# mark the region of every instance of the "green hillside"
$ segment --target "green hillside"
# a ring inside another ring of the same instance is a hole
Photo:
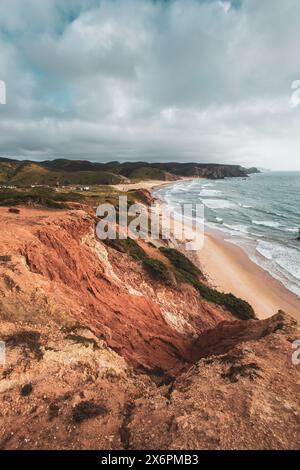
[[[58,183],[61,185],[108,185],[121,183],[125,181],[157,180],[166,181],[172,181],[184,176],[194,177],[201,177],[213,179],[221,179],[227,177],[247,177],[248,173],[252,173],[258,171],[254,168],[248,170],[237,165],[228,165],[197,163],[163,163],[129,162],[122,163],[116,162],[103,163],[91,162],[84,160],[74,160],[60,159],[41,162],[21,161],[10,159],[0,157],[0,185],[7,185],[25,186],[36,185],[48,185],[52,186]]]
[[[124,177],[105,171],[77,171],[73,172],[65,171],[53,171],[34,163],[26,163],[14,165],[10,165],[0,162],[0,184],[9,184],[19,186],[41,185],[42,184],[51,186],[56,184],[65,185],[79,184],[80,185],[99,185],[117,184],[123,181]]]

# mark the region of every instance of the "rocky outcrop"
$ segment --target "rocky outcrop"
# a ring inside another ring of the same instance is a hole
[[[154,375],[135,371],[122,356],[114,351],[87,328],[78,323],[60,328],[53,322],[36,326],[22,323],[0,322],[0,336],[6,343],[6,365],[0,368],[0,448],[5,449],[239,449],[298,449],[300,444],[299,423],[300,398],[299,394],[300,368],[292,363],[292,342],[300,336],[299,326],[287,316],[280,314],[280,328],[274,330],[263,326],[264,336],[256,338],[260,322],[251,322],[248,326],[255,329],[255,339],[246,339],[245,332],[240,336],[243,340],[224,353],[208,355],[207,349],[198,353],[204,357],[173,378],[163,373]],[[278,324],[278,317],[269,322]]]
[[[264,337],[243,341],[225,353],[208,356],[198,362],[186,372],[180,375],[166,391],[165,400],[156,398],[154,402],[144,403],[139,402],[131,422],[132,444],[133,448],[143,448],[150,449],[152,444],[155,448],[182,449],[262,449],[298,449],[300,442],[299,421],[300,399],[298,391],[300,375],[300,368],[292,363],[292,343],[299,335],[299,325],[287,316],[281,316],[281,327],[272,333],[268,328]],[[134,430],[139,428],[144,423],[143,433],[137,434]],[[147,417],[151,415],[151,422]]]
[[[254,320],[240,322],[240,321],[231,322],[225,321],[213,328],[202,333],[200,337],[195,342],[193,349],[193,359],[198,360],[201,358],[219,354],[223,354],[232,349],[232,348],[245,341],[258,340],[271,333],[275,332],[283,327],[284,323],[285,315],[282,311],[277,314],[264,320],[258,321],[252,321]]]
[[[167,171],[173,174],[180,176],[186,176],[190,177],[194,176],[199,177],[213,179],[223,179],[227,177],[247,177],[251,173],[259,173],[259,171],[255,168],[250,169],[250,171],[238,165],[227,165],[208,163],[168,163],[164,164],[155,164],[160,168],[162,168]]]

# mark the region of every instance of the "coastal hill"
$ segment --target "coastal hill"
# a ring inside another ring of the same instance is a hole
[[[25,186],[34,184],[53,185],[57,184],[66,185],[78,184],[89,185],[99,184],[104,185],[121,183],[130,181],[153,180],[171,181],[183,177],[203,177],[213,179],[219,179],[227,177],[247,177],[249,173],[259,172],[256,168],[247,169],[237,165],[206,164],[204,163],[156,163],[136,162],[118,163],[120,162],[100,163],[92,162],[84,160],[76,160],[58,159],[44,162],[22,161],[4,158],[0,158],[0,184],[5,185]]]
[[[169,242],[153,244],[144,240],[115,240],[100,242],[95,235],[96,218],[93,206],[102,200],[112,201],[119,195],[115,188],[102,187],[97,194],[78,194],[54,192],[56,207],[49,209],[48,198],[24,200],[5,201],[0,210],[0,337],[6,346],[6,363],[0,366],[0,413],[2,421],[0,432],[1,449],[253,449],[295,449],[299,447],[299,396],[297,388],[300,378],[300,370],[292,362],[292,344],[300,335],[299,324],[281,311],[267,320],[257,320],[252,307],[246,302],[230,294],[219,292],[211,286],[197,265]],[[145,191],[128,191],[128,198],[147,201]]]

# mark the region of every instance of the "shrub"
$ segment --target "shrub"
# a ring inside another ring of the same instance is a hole
[[[0,263],[7,263],[11,261],[11,256],[9,255],[3,255],[1,256],[0,257]]]
[[[31,383],[27,384],[22,387],[20,392],[21,396],[26,397],[24,396],[29,396],[32,392],[33,391],[33,387]]]
[[[33,331],[23,331],[7,337],[6,336],[5,340],[8,346],[13,347],[21,347],[26,350],[34,354],[35,358],[39,361],[43,358],[43,351],[41,350],[40,339],[40,333]]]
[[[239,319],[244,320],[255,319],[255,312],[249,303],[237,297],[230,293],[228,294],[222,293],[208,286],[199,280],[199,276],[203,277],[201,271],[184,255],[176,249],[162,247],[160,250],[170,261],[176,270],[176,276],[179,281],[187,282],[193,285],[204,299],[224,307]]]
[[[202,283],[197,281],[193,281],[192,283],[204,299],[205,299],[219,305],[223,306],[235,316],[242,320],[247,320],[255,318],[255,313],[251,305],[247,302],[237,297],[230,293],[228,294],[222,293]]]
[[[123,239],[121,239],[109,240],[111,239],[103,240],[105,244],[122,253],[126,253],[128,254],[135,259],[138,260],[142,261],[147,258],[147,256],[145,252],[136,242],[136,241],[130,238]]]
[[[169,260],[176,269],[184,278],[187,274],[196,278],[202,274],[200,270],[183,254],[176,249],[161,247],[160,250]]]
[[[171,280],[171,276],[169,271],[166,265],[161,261],[154,258],[149,257],[146,253],[136,242],[136,241],[130,238],[123,240],[118,239],[114,240],[105,240],[104,243],[120,252],[129,254],[132,258],[138,261],[141,261],[148,272],[154,279],[164,282],[169,283]]]
[[[168,269],[164,263],[159,260],[148,257],[147,258],[143,260],[143,263],[149,273],[152,277],[156,279],[167,283],[171,281],[170,274],[170,273]]]
[[[108,409],[103,405],[98,405],[96,404],[92,401],[83,401],[78,404],[73,408],[72,413],[72,418],[75,423],[80,423],[84,421],[85,420],[93,418],[99,416],[103,416],[107,414],[108,413]]]
[[[24,189],[0,190],[0,205],[5,206],[12,206],[20,204],[27,204],[32,203],[41,205],[46,207],[58,209],[67,209],[68,207],[66,203],[68,201],[78,201],[82,200],[82,195],[72,192],[63,193],[57,192],[49,188],[34,188],[32,189]],[[9,212],[18,214],[18,209],[10,208]]]

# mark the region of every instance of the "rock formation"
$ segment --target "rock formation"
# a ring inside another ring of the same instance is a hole
[[[89,207],[77,210],[56,211],[34,208],[21,208],[19,215],[0,207],[0,221],[5,230],[0,230],[0,340],[6,344],[6,363],[0,366],[0,447],[6,449],[232,449],[296,449],[299,445],[299,367],[292,364],[292,342],[300,337],[299,325],[282,312],[267,320],[239,321],[223,308],[202,299],[191,285],[185,283],[179,290],[176,284],[165,284],[151,277],[141,262],[98,241],[95,236],[95,220]]]

